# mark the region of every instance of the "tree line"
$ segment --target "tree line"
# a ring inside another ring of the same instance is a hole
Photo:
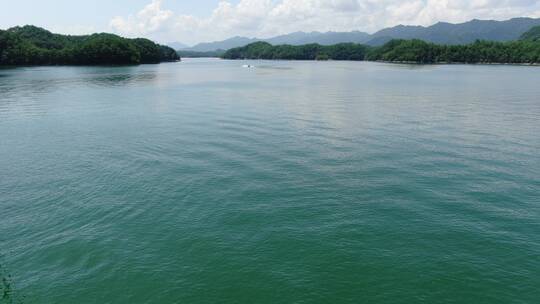
[[[102,65],[156,63],[168,61],[175,61],[180,59],[175,50],[169,47],[157,44],[147,39],[140,38],[136,39],[128,39],[116,35],[104,33],[80,36],[54,34],[44,29],[33,26],[24,26],[9,29],[5,31],[0,30],[0,65],[8,66],[27,65]]]
[[[289,45],[278,45],[274,46],[266,42],[256,42],[245,46],[228,50],[222,57],[226,59],[261,59],[306,60],[363,60],[369,48],[368,46],[351,43],[345,43],[327,46],[316,44],[310,44],[297,46]]]
[[[379,47],[372,47],[359,44],[345,43],[328,46],[312,44],[298,46],[286,45],[274,45],[264,42],[257,42],[241,47],[228,50],[222,57],[226,59],[263,59],[302,60],[357,60],[422,63],[524,63],[535,64],[540,63],[540,27],[535,27],[523,35],[521,40],[509,42],[478,41],[467,45],[439,45],[419,40],[393,40]]]
[[[471,44],[465,45],[438,45],[418,40],[394,40],[379,48],[375,48],[369,52],[365,59],[372,61],[406,62],[425,63],[527,63],[531,64],[540,63],[540,41],[534,41],[524,40],[508,42],[477,41]]]
[[[521,40],[529,40],[536,41],[540,40],[540,26],[537,26],[530,29],[530,30],[526,32],[521,36]]]

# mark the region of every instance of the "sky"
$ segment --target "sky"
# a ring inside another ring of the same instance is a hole
[[[357,30],[371,33],[383,28],[400,24],[409,25],[430,25],[440,21],[456,23],[477,19],[503,20],[515,17],[540,17],[540,0],[194,0],[15,0],[0,0],[0,29],[4,29],[17,25],[31,24],[46,28],[54,32],[66,34],[85,34],[95,32],[111,32],[128,37],[146,37],[162,43],[173,42],[180,42],[191,45],[201,42],[221,40],[235,36],[242,36],[264,38],[299,31],[346,31]]]

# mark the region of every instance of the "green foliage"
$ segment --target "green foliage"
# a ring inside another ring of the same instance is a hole
[[[324,46],[317,44],[310,44],[298,46],[288,45],[282,45],[274,46],[266,42],[255,42],[244,47],[236,48],[227,51],[222,57],[226,59],[273,59],[296,60],[330,60],[363,60],[366,52],[369,47],[357,44],[347,43],[328,46]]]
[[[325,54],[318,54],[315,59],[315,60],[320,61],[325,61],[329,60],[329,56]]]
[[[161,50],[156,47],[155,43],[147,39],[142,38],[132,39],[133,43],[138,50],[140,54],[140,61],[148,63],[159,63],[161,60]]]
[[[474,43],[466,45],[438,45],[418,40],[393,40],[381,47],[372,49],[366,57],[366,60],[377,61],[400,62],[429,63],[540,63],[540,41],[524,41],[502,42],[478,41]]]
[[[532,40],[536,41],[540,40],[540,26],[537,26],[530,29],[530,30],[524,33],[521,37],[522,40]]]
[[[326,55],[329,59],[336,60],[364,60],[365,55],[369,48],[370,47],[358,44],[348,43],[343,43],[329,46],[323,46],[322,53]]]
[[[76,64],[88,64],[92,65],[97,64],[132,64],[141,62],[141,53],[133,42],[130,41],[111,34],[94,34],[87,38],[79,45],[72,49],[72,51],[75,56],[71,58]]]
[[[439,45],[419,40],[393,40],[380,47],[370,47],[358,44],[339,44],[331,46],[323,46],[316,44],[311,44],[300,46],[283,45],[273,46],[265,42],[257,42],[243,47],[231,49],[222,56],[226,59],[273,59],[296,60],[361,60],[395,62],[422,63],[426,64],[435,63],[540,63],[540,41],[526,40],[507,42],[478,41],[467,45]]]
[[[426,63],[432,63],[435,61],[434,56],[434,48],[437,48],[438,46],[419,40],[404,40],[402,41],[391,41],[379,48],[373,49],[369,54],[367,58],[369,60],[399,61],[407,62]]]
[[[103,33],[86,36],[73,36],[54,34],[46,30],[33,26],[13,27],[6,31],[0,31],[0,65],[80,65],[123,64],[157,63],[165,61],[172,61],[179,60],[178,54],[171,48],[159,45],[147,39],[126,39],[116,35]]]
[[[161,45],[157,45],[158,49],[159,47],[160,57],[160,62],[165,62],[169,61],[169,62],[181,60],[177,53],[173,48],[167,46]]]

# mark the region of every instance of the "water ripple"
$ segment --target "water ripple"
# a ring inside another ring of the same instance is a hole
[[[540,184],[538,70],[532,67],[446,66],[420,66],[338,62],[257,62],[255,70],[239,69],[237,61],[191,60],[182,63],[131,67],[49,67],[0,70],[0,241],[2,245],[2,266],[9,267],[13,283],[28,303],[108,302],[120,303],[311,302],[368,303],[389,302],[398,298],[408,302],[447,302],[534,303],[540,250],[538,231]]]

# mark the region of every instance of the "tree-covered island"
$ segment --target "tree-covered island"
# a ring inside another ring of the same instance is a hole
[[[156,63],[171,61],[176,61],[180,59],[175,50],[169,47],[157,44],[147,39],[140,38],[136,39],[128,39],[112,34],[103,33],[80,36],[75,36],[55,34],[41,28],[27,25],[22,27],[15,27],[4,31],[0,29],[0,66],[41,65],[114,65]]]

